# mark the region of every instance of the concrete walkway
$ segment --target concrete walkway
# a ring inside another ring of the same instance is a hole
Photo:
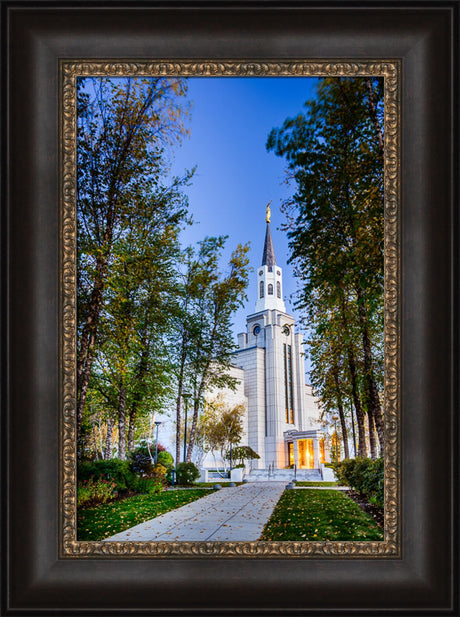
[[[177,509],[140,524],[104,540],[106,541],[257,541],[264,527],[286,486],[286,482],[258,482],[224,488]]]

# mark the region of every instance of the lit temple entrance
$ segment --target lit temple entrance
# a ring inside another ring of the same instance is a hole
[[[292,430],[284,433],[286,447],[285,452],[286,457],[285,464],[288,467],[307,470],[319,469],[325,462],[327,455],[324,439],[324,435],[315,429],[302,431]]]
[[[314,452],[313,439],[299,439],[298,442],[299,468],[314,469]]]

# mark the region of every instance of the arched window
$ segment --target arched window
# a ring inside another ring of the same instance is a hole
[[[268,286],[268,295],[273,295],[273,286],[274,285],[270,284]]]
[[[280,298],[281,298],[281,286],[280,281],[277,281],[276,285],[277,289],[277,297]]]
[[[272,272],[273,270],[272,266],[268,266],[268,272]]]
[[[262,281],[261,280],[259,285],[260,291],[260,298],[263,298],[264,296],[264,282]]]

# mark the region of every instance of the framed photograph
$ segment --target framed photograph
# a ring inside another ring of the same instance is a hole
[[[263,558],[291,555],[395,556],[399,554],[398,396],[397,361],[398,303],[398,236],[399,68],[396,63],[236,63],[147,63],[85,64],[63,61],[62,160],[63,262],[69,274],[63,287],[64,346],[64,400],[77,399],[77,409],[64,416],[65,449],[61,456],[72,464],[63,469],[63,555],[160,555],[249,556]],[[273,200],[254,209],[261,192],[276,192],[279,185],[262,142],[300,160],[288,166],[300,190],[310,190],[314,208],[304,197],[293,205],[289,186],[283,208],[290,219],[298,208],[298,222],[290,222],[290,235],[309,248],[292,255],[301,283],[291,296],[306,297],[289,308],[290,269],[279,247],[284,239],[271,220],[280,216]],[[359,474],[374,486],[369,493],[375,518],[367,527],[358,507],[340,492],[335,474],[347,487],[349,474]],[[190,126],[189,147],[179,155],[184,164],[199,158],[197,173],[170,172],[165,149],[184,132],[187,119]],[[309,96],[315,97],[302,115],[271,131],[261,113],[278,118]],[[298,325],[302,315],[311,337],[313,391],[306,381],[305,346]],[[161,506],[161,519],[133,515],[133,510],[148,508]],[[202,474],[198,492],[191,493],[184,472]],[[106,507],[101,504],[115,496],[140,495]],[[219,271],[228,241],[230,271]],[[202,492],[222,486],[233,490],[211,496]],[[287,485],[301,489],[279,498]],[[192,116],[185,115],[189,98],[193,106]],[[183,240],[199,238],[195,249]],[[214,218],[216,200],[220,203],[218,218]],[[384,384],[384,346],[387,358]]]
[[[290,614],[377,612],[456,614],[458,538],[455,534],[458,371],[458,215],[455,210],[457,149],[457,3],[362,6],[255,4],[105,6],[3,2],[6,43],[4,92],[5,114],[5,231],[6,449],[4,614],[42,611],[173,614]]]

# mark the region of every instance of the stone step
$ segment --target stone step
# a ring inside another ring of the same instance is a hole
[[[319,469],[298,469],[296,475],[293,469],[278,469],[274,470],[262,469],[257,470],[252,470],[247,477],[248,482],[267,481],[284,481],[288,482],[294,479],[301,481],[322,481],[322,477]]]

